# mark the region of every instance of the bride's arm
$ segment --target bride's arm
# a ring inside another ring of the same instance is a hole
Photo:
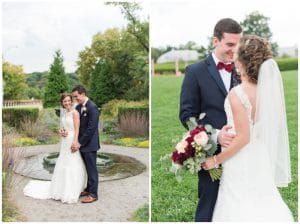
[[[75,131],[74,137],[73,144],[77,145],[78,143],[78,139],[79,131],[80,121],[79,114],[77,110],[74,110],[73,114],[74,128],[74,133]]]
[[[215,166],[220,164],[230,158],[246,145],[249,143],[250,139],[250,130],[248,117],[246,109],[242,103],[240,99],[235,93],[234,91],[230,91],[229,96],[229,101],[231,106],[236,134],[235,138],[232,141],[226,149],[217,155],[216,154],[215,158],[211,157],[206,160],[204,167],[206,169],[210,169],[215,167]]]

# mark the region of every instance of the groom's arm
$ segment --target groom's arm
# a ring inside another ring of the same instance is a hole
[[[98,108],[95,107],[88,110],[89,115],[88,126],[87,128],[80,137],[79,140],[80,147],[81,146],[85,146],[90,140],[94,134],[98,127],[99,117],[99,113]]]
[[[188,128],[186,123],[189,119],[191,117],[199,118],[198,117],[201,111],[200,110],[201,99],[200,90],[197,80],[196,76],[190,66],[187,66],[185,72],[185,76],[182,85],[180,97],[180,110],[179,117],[181,121],[181,122],[185,128]]]

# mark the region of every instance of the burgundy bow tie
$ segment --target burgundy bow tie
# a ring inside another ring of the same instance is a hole
[[[224,64],[223,62],[219,62],[217,66],[218,70],[220,70],[224,69],[228,72],[231,72],[233,70],[234,64],[233,63],[229,64]]]

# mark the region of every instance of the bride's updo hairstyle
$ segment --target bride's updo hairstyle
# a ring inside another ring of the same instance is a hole
[[[245,70],[250,82],[257,83],[258,77],[258,72],[261,64],[266,60],[270,58],[272,58],[272,52],[271,47],[267,40],[261,37],[254,35],[246,35],[241,38],[238,49],[237,53],[238,55],[238,61],[244,66]]]
[[[62,107],[64,108],[63,104],[63,100],[67,97],[70,97],[72,103],[72,100],[73,102],[72,95],[71,94],[64,92],[66,93],[62,93],[61,95],[60,102]]]

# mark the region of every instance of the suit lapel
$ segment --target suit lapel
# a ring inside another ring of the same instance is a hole
[[[76,107],[76,109],[80,115],[80,119],[82,114],[81,112],[81,109],[82,105],[80,104],[79,103]]]
[[[220,75],[219,71],[218,71],[212,56],[211,53],[206,60],[207,66],[208,69],[211,75],[211,76],[214,80],[220,89],[224,96],[227,96],[227,91],[223,82]]]

